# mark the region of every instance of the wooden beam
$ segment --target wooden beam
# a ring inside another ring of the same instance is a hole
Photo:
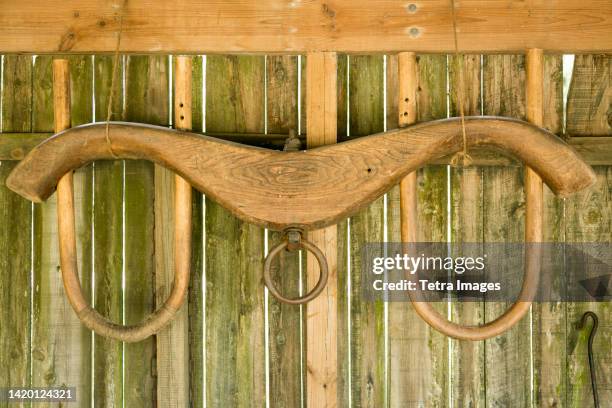
[[[298,53],[320,51],[352,52],[357,53],[413,51],[446,53],[454,50],[450,6],[448,0],[421,0],[417,2],[389,0],[373,2],[365,0],[307,1],[263,0],[259,1],[237,0],[219,2],[188,0],[169,2],[162,0],[129,0],[123,13],[122,51],[133,53]],[[466,0],[455,4],[460,50],[467,52],[523,52],[531,47],[555,52],[576,53],[612,51],[612,0],[507,1],[483,0]],[[119,22],[120,1],[77,0],[8,0],[0,13],[0,53],[22,52],[41,53],[61,52],[86,53],[114,52]]]
[[[307,305],[307,407],[335,407],[339,405],[337,399],[337,316],[338,304],[337,263],[337,229],[335,225],[326,228],[309,232],[308,239],[323,251],[327,258],[329,273],[327,286],[323,293]],[[323,145],[336,143],[337,133],[337,57],[335,53],[312,53],[307,56],[307,109],[308,149]],[[309,252],[307,260],[307,276],[308,288],[313,287],[318,279],[319,272],[315,258]]]
[[[588,165],[612,165],[612,137],[583,136],[571,138],[567,141]],[[54,134],[51,133],[1,133],[0,138],[0,161],[17,161],[23,159],[31,149]],[[288,135],[280,134],[250,134],[212,133],[208,132],[204,135],[252,146],[263,146],[273,148],[282,148]],[[522,166],[520,162],[510,156],[506,156],[494,150],[475,149],[470,151],[473,166]],[[432,161],[432,164],[450,164],[451,155]],[[298,136],[302,142],[306,141],[305,135]]]

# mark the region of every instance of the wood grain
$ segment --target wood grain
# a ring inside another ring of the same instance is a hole
[[[31,259],[32,207],[30,203],[15,195],[4,186],[4,181],[15,164],[3,161],[0,165],[0,222],[3,227],[0,230],[0,249],[4,255],[0,257],[0,319],[2,326],[0,333],[0,367],[3,367],[3,373],[0,377],[0,386],[27,386],[31,383],[30,373],[31,361],[30,357],[31,301]],[[32,58],[24,56],[4,56],[3,62],[2,91],[2,131],[27,132],[32,130],[31,112],[32,106]],[[28,406],[24,403],[16,405],[23,407]]]
[[[34,213],[34,274],[35,288],[33,304],[32,383],[36,386],[59,386],[69,384],[76,387],[79,401],[91,401],[91,334],[72,312],[65,296],[60,271],[56,208],[56,199],[35,206]],[[70,126],[72,120],[76,122],[91,121],[91,103],[74,106],[70,101],[74,98],[78,102],[92,100],[91,75],[92,71],[91,58],[74,57],[69,60],[54,61],[52,56],[39,56],[34,63],[34,77],[37,85],[34,89],[35,111],[42,110],[43,114],[34,114],[37,118],[35,127],[39,131],[62,130]],[[76,195],[79,244],[80,266],[84,268],[81,274],[81,280],[85,290],[86,299],[91,299],[91,167],[89,166],[76,173]],[[55,111],[56,122],[54,127],[53,117],[46,112],[50,108]],[[76,85],[73,94],[70,90],[72,84]],[[53,64],[59,67],[51,70]],[[52,83],[48,80],[56,76]],[[47,405],[54,406],[54,402]]]
[[[456,243],[482,243],[484,226],[483,211],[483,180],[482,169],[473,165],[467,166],[450,167],[451,211],[451,242]],[[449,365],[450,369],[451,397],[454,406],[486,407],[486,390],[485,351],[484,342],[476,342],[460,341],[452,339],[450,343],[451,350]],[[454,56],[449,59],[450,115],[460,115],[459,98],[463,95],[463,107],[465,115],[478,115],[482,113],[481,94],[481,55],[466,55]],[[477,325],[485,323],[485,306],[484,298],[467,302],[459,300],[451,303],[451,321],[464,325]]]
[[[567,370],[565,386],[568,406],[591,406],[593,401],[587,355],[587,330],[579,330],[577,325],[585,311],[593,311],[600,317],[600,327],[593,346],[596,361],[596,371],[599,393],[599,400],[604,404],[612,399],[612,363],[609,351],[612,340],[610,321],[612,310],[610,302],[576,302],[567,304],[566,332]],[[606,105],[609,104],[610,76],[610,56],[577,56],[568,97],[567,130],[573,129],[575,134],[579,135],[586,130],[590,130],[599,135],[612,135],[612,131],[609,125],[610,111]],[[566,242],[612,242],[611,202],[612,170],[610,166],[595,167],[597,181],[593,187],[566,201],[565,213],[566,217],[565,230]]]
[[[189,360],[188,337],[188,307],[182,307],[169,325],[156,335],[157,403],[165,407],[183,407],[189,404]],[[155,225],[155,266],[155,305],[162,305],[168,297],[173,286],[175,266],[174,252],[175,248],[175,218],[174,199],[178,187],[176,183],[184,183],[184,180],[175,180],[176,175],[160,166],[155,167]],[[190,57],[179,56],[174,58],[173,76],[174,80],[173,88],[174,128],[191,130],[192,124],[192,76],[192,62]]]
[[[204,408],[205,400],[204,372],[205,364],[204,325],[204,294],[205,290],[204,283],[204,196],[192,187],[192,260],[189,292],[188,296],[189,336],[189,364],[190,400],[193,408]],[[198,56],[193,58],[192,67],[192,126],[194,130],[203,131],[203,56]]]
[[[501,406],[528,407],[531,403],[531,395],[530,356],[523,351],[530,349],[530,319],[526,317],[512,328],[498,337],[485,341],[486,369],[486,406]],[[524,235],[524,209],[523,174],[522,169],[499,167],[489,167],[483,170],[483,189],[484,239],[485,243],[500,242],[522,242]],[[483,108],[484,114],[495,114],[523,118],[525,114],[525,62],[523,56],[515,55],[485,56],[483,70]],[[506,302],[486,302],[485,321],[490,321],[503,313],[510,305]],[[503,273],[512,276],[512,281],[520,281],[523,273],[522,261],[507,266]],[[526,135],[523,140],[533,140]]]
[[[566,132],[572,136],[608,136],[612,134],[612,55],[575,55],[574,68],[568,96],[567,109],[567,125]]]
[[[230,406],[234,407],[263,406],[265,401],[264,304],[264,287],[262,283],[262,275],[264,248],[264,232],[260,227],[242,222],[221,206],[212,195],[206,194],[206,203],[206,399],[207,406]],[[206,128],[210,131],[263,133],[264,125],[265,62],[263,57],[253,56],[206,56]],[[222,183],[232,183],[232,178],[225,178]]]
[[[155,223],[154,205],[155,199],[155,172],[153,164],[143,161],[126,161],[124,170],[125,174],[124,196],[125,214],[124,250],[125,277],[124,302],[125,323],[133,324],[141,321],[155,309],[155,296],[154,292],[156,264],[155,230],[160,231],[160,226]],[[167,126],[169,122],[168,96],[169,92],[169,62],[166,56],[143,56],[126,56],[125,77],[125,118],[128,120]],[[154,369],[156,354],[155,339],[151,338],[138,343],[126,344],[124,358],[125,371],[124,384],[126,405],[134,406],[145,405],[152,405],[155,399],[156,377]],[[169,226],[165,223],[162,230],[167,231]]]
[[[568,138],[566,141],[578,154],[584,162],[592,166],[597,165],[612,165],[612,137],[602,136],[591,137],[586,136]],[[21,160],[36,146],[54,134],[47,132],[25,133],[6,132],[0,138],[0,160],[13,161]],[[280,150],[289,134],[249,134],[204,132],[200,134],[220,139],[252,146],[270,148]],[[470,151],[473,166],[521,166],[522,164],[514,158],[491,149],[481,148]],[[432,164],[450,164],[453,156],[445,156],[432,161]],[[563,115],[562,110],[553,112],[550,115],[558,115],[561,119]],[[304,134],[297,136],[304,144],[306,138]],[[558,56],[546,56],[547,60]],[[391,122],[388,114],[387,124]],[[562,131],[552,132],[559,135]],[[388,61],[391,61],[392,56],[388,56]],[[302,121],[302,125],[306,122],[304,117]],[[390,129],[397,127],[392,125]]]
[[[534,403],[539,406],[554,406],[563,407],[567,406],[566,396],[567,354],[565,345],[567,332],[566,333],[567,302],[537,302],[532,305],[533,313],[533,333]],[[561,134],[563,130],[563,77],[562,56],[545,55],[544,59],[543,118],[543,126],[556,134]],[[564,214],[565,200],[555,197],[548,187],[544,187],[543,228],[543,242],[552,242],[559,243],[565,241],[565,219]],[[561,294],[566,284],[566,275],[564,271],[564,259],[554,260],[552,267],[554,272],[551,276],[544,277],[555,292]]]
[[[306,374],[306,403],[308,407],[334,407],[345,402],[338,394],[338,360],[343,358],[338,356],[338,289],[338,269],[337,250],[338,228],[333,225],[326,228],[309,232],[307,237],[315,245],[321,249],[327,258],[329,273],[327,285],[323,292],[306,306]],[[321,146],[337,143],[337,83],[338,61],[336,53],[310,53],[307,57],[307,94],[306,99],[307,121],[307,148],[312,149]],[[306,273],[307,288],[313,287],[318,279],[319,272],[315,258],[309,253],[306,259],[307,264]],[[308,168],[300,165],[296,168]]]
[[[426,406],[443,407],[448,400],[448,370],[447,339],[432,329],[417,315],[411,305],[402,302],[402,307],[391,305],[389,312],[390,371],[389,388],[389,398],[390,406]],[[416,235],[415,239],[421,241],[446,241],[446,199],[447,193],[446,168],[439,166],[427,166],[417,172],[417,188],[416,204],[418,212],[418,220],[415,231],[408,235]],[[417,67],[417,90],[416,119],[425,121],[446,116],[446,99],[443,95],[446,91],[446,58],[420,55],[416,57]],[[388,233],[390,242],[400,242],[407,237],[402,237],[401,226],[402,222],[401,202],[408,198],[407,204],[413,206],[415,197],[407,197],[411,194],[403,194],[401,198],[399,189],[392,189],[388,197]],[[388,117],[399,118],[397,109],[400,92],[395,95],[394,102],[388,104]],[[393,87],[396,82],[392,74],[387,76],[388,95],[394,95]],[[389,128],[396,126],[397,122],[391,119],[388,123]],[[403,85],[398,85],[398,89],[402,89]],[[396,63],[391,59],[392,66]]]
[[[362,138],[333,146],[326,146],[304,152],[280,152],[246,147],[188,133],[147,125],[119,123],[111,125],[112,153],[108,147],[103,124],[70,129],[40,145],[21,161],[7,181],[9,188],[34,201],[39,201],[49,195],[60,176],[93,160],[114,157],[141,158],[156,162],[176,172],[201,191],[207,193],[244,220],[278,230],[290,225],[311,229],[329,225],[354,213],[381,195],[404,176],[434,159],[462,150],[461,128],[457,118],[419,124],[408,128]],[[467,117],[466,122],[468,144],[472,147],[493,146],[516,156],[536,171],[557,194],[564,196],[588,186],[593,182],[593,171],[562,141],[544,130],[507,118]],[[530,138],[532,144],[528,146],[521,142],[523,138]],[[266,204],[262,203],[261,196],[266,196]],[[342,200],[349,195],[352,200]]]
[[[305,385],[305,372],[302,372],[305,336],[305,321],[302,321],[305,308],[280,302],[272,296],[269,296],[268,313],[269,330],[270,382],[269,394],[275,396],[269,400],[272,407],[301,407],[303,400],[302,391]],[[268,56],[266,60],[267,76],[267,133],[281,133],[298,132],[298,56]],[[274,260],[272,267],[274,281],[282,294],[294,299],[300,295],[300,281],[305,281],[305,274],[300,275],[305,263],[305,253],[283,251]],[[271,248],[280,242],[283,234],[270,231],[268,237],[268,247]]]
[[[385,354],[385,321],[384,302],[380,300],[374,302],[364,296],[362,261],[362,253],[367,243],[377,243],[384,242],[384,197],[379,197],[350,218],[350,233],[349,237],[351,257],[350,262],[351,301],[350,305],[351,327],[351,400],[354,407],[379,407],[385,405],[387,392]],[[353,140],[359,137],[384,131],[384,72],[383,56],[351,56],[349,60],[349,139]],[[352,196],[347,194],[344,200],[350,200]]]
[[[359,53],[409,51],[446,53],[454,50],[452,23],[449,2],[441,0],[423,0],[413,5],[391,0],[378,1],[374,4],[366,0],[308,1],[261,0],[255,4],[247,0],[238,0],[219,2],[184,0],[169,5],[161,0],[134,0],[127,3],[123,19],[122,52],[196,53],[231,52],[295,53],[313,51],[330,51]],[[528,48],[541,48],[561,53],[608,52],[612,49],[612,8],[609,0],[541,2],[510,2],[468,0],[456,4],[457,30],[460,34],[460,49],[467,52],[522,52]],[[95,1],[47,1],[43,4],[35,0],[11,0],[0,17],[0,52],[66,52],[85,53],[114,51],[118,26],[118,8],[115,4]]]
[[[94,292],[92,296],[93,305],[100,314],[113,321],[122,322],[123,310],[122,272],[123,262],[123,236],[122,229],[116,226],[123,225],[124,217],[122,208],[124,183],[123,184],[124,166],[122,160],[94,162],[93,173],[94,180],[93,193],[94,198],[93,219],[94,239],[93,246]],[[93,401],[95,407],[118,406],[123,401],[123,366],[122,343],[94,335],[93,369]],[[95,119],[106,120],[112,77],[113,57],[95,56],[94,61]],[[112,119],[117,120],[123,118],[123,81],[115,81],[115,95],[112,107]],[[117,75],[121,75],[124,60],[120,59]]]

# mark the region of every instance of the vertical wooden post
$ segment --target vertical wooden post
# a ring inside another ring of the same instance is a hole
[[[332,226],[324,229],[310,232],[308,238],[325,253],[329,267],[329,277],[326,289],[320,296],[307,305],[307,406],[312,407],[337,407],[337,310],[338,306],[337,291],[337,226]],[[312,53],[307,55],[307,147],[309,148],[337,142],[337,54],[327,53]],[[309,289],[317,282],[319,273],[316,261],[309,252],[307,260],[307,280]]]
[[[389,341],[390,353],[389,374],[390,402],[392,406],[405,406],[413,404],[419,393],[415,391],[415,381],[407,380],[409,372],[407,368],[414,364],[414,354],[407,352],[408,336],[405,330],[412,330],[414,319],[420,320],[410,305],[405,302],[390,302],[389,307]],[[397,87],[398,127],[405,127],[416,122],[417,114],[417,99],[418,78],[416,56],[413,52],[398,53],[397,64]],[[415,170],[400,181],[399,192],[400,240],[404,242],[417,242],[417,173]]]
[[[189,356],[187,307],[184,306],[169,325],[157,334],[157,371],[158,375],[157,398],[158,406],[181,407],[189,405]],[[156,198],[156,222],[162,229],[156,228],[156,247],[163,249],[156,252],[156,304],[161,304],[167,297],[172,287],[174,278],[173,239],[176,246],[177,240],[185,238],[173,235],[174,213],[169,196],[178,197],[190,192],[191,186],[181,177],[165,169],[156,168],[156,185],[156,194],[161,189],[162,200],[167,202],[164,206]],[[179,56],[175,58],[174,81],[174,128],[190,131],[192,125],[192,58],[185,56]]]
[[[526,119],[537,126],[543,126],[543,50],[539,49],[528,49],[526,59]],[[540,177],[531,168],[526,168],[525,173],[525,195],[527,212],[525,217],[525,242],[541,242],[542,238],[543,206],[543,183]]]
[[[401,128],[415,123],[417,116],[417,106],[416,102],[417,90],[417,69],[416,56],[414,52],[403,52],[398,55],[398,71],[399,99],[398,103],[399,111],[398,125]],[[417,173],[416,171],[409,174],[401,180],[400,185],[401,238],[403,243],[410,242],[415,242],[417,238]]]

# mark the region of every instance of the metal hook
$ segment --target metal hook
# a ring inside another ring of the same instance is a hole
[[[593,396],[594,404],[594,408],[599,408],[599,401],[597,388],[596,375],[593,353],[593,340],[598,328],[598,324],[599,324],[597,315],[593,311],[588,311],[584,313],[578,326],[579,329],[586,327],[586,322],[589,316],[593,319],[593,323],[588,339],[588,356],[590,373]]]

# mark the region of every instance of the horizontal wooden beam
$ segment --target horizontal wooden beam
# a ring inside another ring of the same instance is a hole
[[[369,53],[406,51],[444,53],[454,50],[450,0],[399,1],[395,0],[257,0],[202,1],[198,0],[130,0],[121,12],[122,1],[78,0],[5,0],[0,15],[0,53],[106,53],[115,51],[120,12],[123,16],[121,51],[128,53],[301,53],[316,51],[331,51],[353,53]],[[612,0],[503,1],[493,0],[463,0],[455,3],[459,48],[463,51],[475,53],[504,53],[523,52],[530,48],[539,48],[552,52],[579,53],[612,51]]]
[[[612,137],[576,137],[569,139],[569,143],[589,165],[612,165]],[[0,160],[20,160],[35,146],[53,134],[49,133],[0,133]],[[222,133],[204,133],[208,136],[253,146],[281,149],[289,135],[283,134],[264,134],[246,133],[242,134]],[[480,149],[469,152],[475,166],[520,166],[519,162],[512,158],[493,151]],[[435,164],[450,164],[451,157],[445,157],[433,162]],[[300,134],[299,138],[302,142],[302,146],[306,145],[306,136]]]

